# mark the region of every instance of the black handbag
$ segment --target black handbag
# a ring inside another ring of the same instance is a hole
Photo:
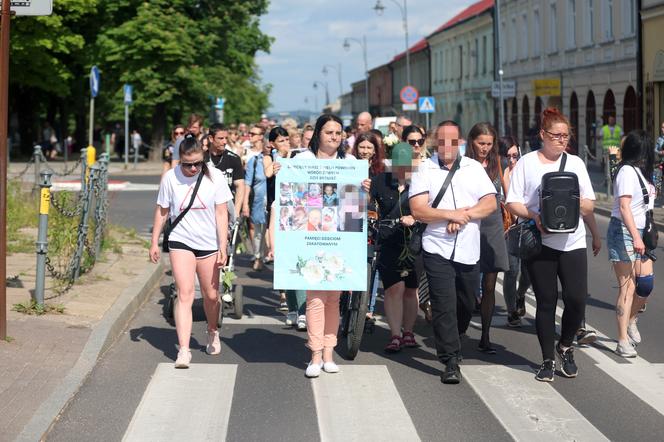
[[[538,255],[541,251],[542,246],[541,235],[533,219],[512,225],[507,232],[507,248],[509,254],[524,260],[528,260]]]
[[[653,220],[653,210],[648,208],[650,196],[645,184],[637,171],[637,177],[642,191],[644,204],[646,208],[645,217],[645,224],[642,235],[643,242],[647,251],[651,251],[657,249],[658,239],[658,232],[655,224]]]
[[[416,223],[411,230],[411,234],[408,246],[410,253],[415,256],[421,254],[422,248],[422,241],[423,235],[427,227],[427,223]],[[431,207],[436,209],[450,184],[453,177],[460,164],[461,158],[459,155],[453,164],[451,169],[446,178],[440,190],[432,203]]]
[[[191,199],[187,207],[172,221],[168,218],[164,226],[163,230],[163,234],[162,251],[167,254],[169,251],[168,243],[170,234],[172,231],[182,219],[192,206],[194,202],[204,174],[202,171],[199,174],[197,181],[192,193]]]

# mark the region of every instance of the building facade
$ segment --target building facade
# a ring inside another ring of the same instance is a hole
[[[431,68],[430,72],[432,93],[436,101],[436,107],[431,124],[447,119],[452,119],[461,124],[462,131],[467,132],[473,124],[483,121],[494,121],[494,101],[491,95],[491,86],[494,78],[493,47],[493,0],[482,0],[470,6],[444,24],[427,37],[431,54]]]
[[[424,38],[409,48],[410,58],[411,86],[414,86],[418,91],[420,96],[427,96],[431,94],[430,83],[430,55],[428,42]],[[390,65],[392,72],[392,93],[391,95],[392,105],[397,114],[406,114],[415,124],[424,124],[425,120],[425,116],[417,111],[403,111],[400,95],[401,90],[407,85],[406,53],[404,51],[394,57]]]
[[[351,88],[352,100],[351,111],[354,118],[360,113],[367,110],[366,91],[366,83],[365,79],[351,83]]]
[[[395,111],[393,107],[392,98],[392,72],[389,63],[387,63],[369,71],[369,85],[370,93],[369,112],[374,116],[390,116],[395,115]]]
[[[594,149],[596,133],[610,115],[616,116],[617,122],[627,131],[636,127],[638,120],[637,89],[637,24],[638,8],[636,0],[502,0],[500,4],[500,46],[505,80],[516,81],[516,96],[505,103],[506,128],[522,142],[527,141],[533,142],[537,127],[536,119],[545,106],[557,106],[570,118],[576,136],[574,143],[585,144]]]
[[[642,69],[644,106],[643,121],[644,127],[654,139],[659,136],[661,125],[664,121],[664,0],[641,0],[642,54]]]

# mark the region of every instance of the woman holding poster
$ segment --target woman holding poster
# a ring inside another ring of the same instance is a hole
[[[333,360],[334,349],[337,343],[337,333],[339,326],[339,309],[340,291],[307,290],[306,317],[308,337],[307,345],[313,353],[305,373],[306,377],[319,377],[321,370],[334,374],[340,370]],[[335,115],[323,115],[317,120],[310,144],[310,149],[297,155],[295,159],[316,159],[320,160],[339,159],[356,159],[351,155],[346,153],[342,146],[342,121]],[[320,222],[320,217],[316,218],[321,212],[319,208],[309,212],[315,211],[313,222]],[[318,186],[314,190],[314,197],[318,199],[319,190]],[[308,225],[312,224],[311,214]],[[368,187],[368,183],[363,182],[363,186]],[[311,186],[307,191],[312,192]],[[325,220],[323,215],[323,228]]]

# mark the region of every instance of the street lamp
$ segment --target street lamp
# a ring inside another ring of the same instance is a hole
[[[408,24],[407,9],[407,0],[403,0],[403,6],[396,0],[391,0],[399,9],[402,15],[403,25],[405,35],[406,57],[406,69],[407,85],[411,85],[410,57],[409,44]],[[382,3],[381,0],[378,0],[373,8],[377,14],[377,15],[381,16],[386,8]]]
[[[341,68],[341,63],[338,63],[338,66],[336,67],[332,65],[327,65],[327,64],[323,66],[322,72],[326,77],[328,73],[328,68],[337,71],[338,76],[339,88],[339,96],[340,98],[343,93],[342,79]]]
[[[330,103],[329,96],[329,91],[327,82],[314,81],[313,84],[314,91],[315,89],[316,91],[319,85],[323,86],[325,91],[325,95],[326,105]]]
[[[365,76],[365,85],[366,107],[365,111],[369,111],[369,75],[367,59],[367,50],[366,35],[363,35],[362,40],[350,37],[346,37],[344,40],[343,46],[346,51],[350,51],[350,41],[358,43],[362,47],[363,53],[364,64]]]
[[[499,136],[505,136],[504,104],[503,87],[503,78],[504,72],[502,68],[501,39],[501,35],[500,30],[501,30],[500,11],[500,1],[496,0],[495,5],[495,10],[494,31],[496,38],[496,51],[497,71],[499,79]]]

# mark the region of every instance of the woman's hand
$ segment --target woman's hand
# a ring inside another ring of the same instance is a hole
[[[274,161],[276,162],[273,162],[273,174],[276,175],[279,171],[281,169],[281,165],[278,161]]]
[[[363,180],[361,184],[362,189],[366,192],[368,193],[370,192],[371,184],[371,180],[367,178],[368,179]]]
[[[225,248],[220,248],[217,255],[217,267],[221,268],[225,266],[228,259],[227,252],[226,254]]]
[[[593,236],[592,239],[592,246],[593,256],[597,256],[599,253],[601,249],[601,239],[597,236]]]
[[[633,240],[633,247],[634,251],[640,255],[641,255],[645,254],[646,248],[645,250],[645,245],[641,237],[640,236],[636,236]]]
[[[250,211],[248,205],[243,205],[241,215],[244,217],[249,217],[250,215]]]
[[[160,259],[160,249],[158,245],[159,244],[152,244],[149,250],[149,258],[152,263],[158,263]]]
[[[408,227],[410,227],[414,225],[415,224],[415,220],[413,216],[409,215],[405,216],[402,216],[400,219],[400,223],[405,226]]]

